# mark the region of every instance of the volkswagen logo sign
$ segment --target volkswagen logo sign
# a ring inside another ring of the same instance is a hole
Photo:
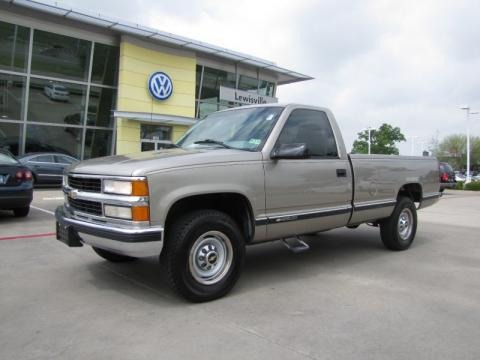
[[[154,98],[160,100],[164,100],[168,99],[171,95],[173,91],[173,84],[171,79],[168,75],[163,72],[154,72],[150,77],[148,83],[148,87],[151,94]]]

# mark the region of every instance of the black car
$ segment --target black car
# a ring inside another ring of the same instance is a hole
[[[439,164],[440,182],[440,192],[442,192],[447,188],[451,189],[455,189],[456,185],[455,174],[452,168],[449,164],[444,162],[440,162]]]
[[[32,171],[33,179],[35,184],[62,184],[62,176],[65,168],[73,163],[78,162],[78,160],[68,155],[57,153],[30,153],[19,157],[19,161],[26,166]]]
[[[30,170],[19,162],[15,158],[12,154],[4,150],[0,150],[0,210],[13,210],[15,217],[24,217],[28,215],[33,193],[32,186],[32,174]]]

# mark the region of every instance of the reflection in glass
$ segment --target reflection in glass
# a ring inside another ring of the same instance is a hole
[[[206,103],[200,103],[199,106],[199,116],[198,114],[199,119],[203,119],[206,116],[214,112],[219,110],[218,108],[218,104]]]
[[[98,43],[95,43],[94,48],[91,81],[97,83],[114,86],[117,82],[118,63],[119,57],[119,48],[114,46],[107,45]]]
[[[66,36],[38,30],[34,30],[31,70],[33,74],[37,74],[77,80],[87,80],[88,76],[91,42]]]
[[[102,156],[106,156],[111,154],[112,137],[113,131],[111,130],[91,129],[87,129],[86,132],[85,142],[84,159],[88,159]]]
[[[240,75],[238,89],[243,90],[249,91],[250,92],[257,93],[258,87],[258,80],[255,78],[244,75]]]
[[[172,128],[168,126],[158,125],[151,125],[141,124],[141,139],[156,140],[171,140],[171,138]]]
[[[0,21],[0,69],[23,72],[26,72],[29,44],[29,30],[28,28]]]
[[[57,152],[69,155],[79,159],[80,157],[82,138],[82,129],[80,128],[55,126],[35,125],[27,125],[26,146],[25,152]]]
[[[41,79],[31,78],[30,82],[29,99],[27,121],[34,122],[46,122],[73,125],[83,125],[86,96],[86,86],[63,82],[57,82]]]
[[[22,136],[22,130],[23,128],[21,124],[11,123],[4,123],[0,122],[0,149],[4,149],[9,151],[15,155],[19,155],[22,141],[21,142]]]
[[[198,99],[199,97],[199,89],[201,80],[202,66],[198,65],[196,67],[196,82],[195,95],[195,99]]]
[[[23,120],[23,107],[25,95],[25,77],[5,74],[0,74],[0,119]]]
[[[89,103],[87,117],[87,125],[91,126],[106,127],[113,127],[113,113],[116,90],[112,89],[95,87],[91,86],[90,90]]]
[[[220,86],[235,88],[236,84],[236,77],[234,73],[232,73],[220,70],[204,67],[203,81],[202,86],[200,97],[203,101],[214,102],[216,103],[220,101],[219,96],[219,92]]]
[[[259,90],[258,90],[260,95],[272,96],[273,98],[274,94],[274,83],[268,81],[262,80],[260,80],[259,85]]]

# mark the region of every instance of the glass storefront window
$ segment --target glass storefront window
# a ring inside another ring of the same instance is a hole
[[[57,152],[66,154],[74,157],[80,159],[82,139],[82,129],[80,128],[56,126],[36,125],[27,125],[26,145],[25,152]]]
[[[9,151],[15,155],[19,155],[22,141],[22,131],[23,127],[22,124],[12,123],[4,123],[0,122],[0,149],[4,149]]]
[[[167,141],[171,140],[171,138],[172,128],[168,126],[158,125],[153,125],[141,124],[141,139],[144,140],[167,140]]]
[[[200,99],[205,102],[212,102],[216,103],[220,101],[219,96],[219,92],[220,86],[235,88],[236,84],[236,74],[220,70],[204,67],[203,79],[201,92]]]
[[[44,122],[73,125],[83,125],[84,121],[85,104],[86,96],[86,86],[76,84],[32,78],[30,79],[29,100],[27,121],[32,122]]]
[[[113,127],[113,113],[116,91],[115,89],[101,88],[92,86],[90,89],[89,103],[87,117],[87,125],[91,126],[106,127]]]
[[[30,31],[28,28],[0,21],[0,69],[13,71],[26,72],[28,55]]]
[[[275,95],[274,94],[275,84],[271,82],[263,80],[260,80],[259,85],[259,90],[258,90],[260,95],[271,96],[271,97]]]
[[[33,74],[36,74],[76,80],[87,80],[88,76],[91,42],[66,36],[38,30],[34,30],[31,69]]]
[[[201,76],[203,67],[199,65],[197,65],[196,68],[196,82],[195,95],[195,99],[198,99],[199,97],[199,89],[201,80]]]
[[[250,77],[245,75],[240,75],[239,80],[238,89],[243,90],[244,90],[257,93],[258,88],[258,80],[255,78]]]
[[[199,119],[203,119],[203,118],[211,113],[219,110],[218,108],[218,104],[214,103],[201,103],[203,102],[199,103],[199,113],[198,115]]]
[[[86,130],[85,142],[84,159],[88,159],[102,156],[106,156],[111,154],[112,139],[113,132],[112,130],[90,129]]]
[[[104,45],[106,44],[95,43],[94,48],[91,81],[95,83],[114,86],[117,82],[117,78],[119,57],[119,48],[114,46]]]
[[[0,73],[0,119],[21,120],[23,119],[23,109],[25,98],[25,77],[5,74]]]

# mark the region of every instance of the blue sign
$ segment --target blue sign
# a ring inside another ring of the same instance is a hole
[[[156,99],[160,100],[164,100],[168,99],[171,95],[173,91],[173,84],[171,78],[166,74],[162,72],[154,72],[150,77],[148,83],[148,87],[151,95]]]

